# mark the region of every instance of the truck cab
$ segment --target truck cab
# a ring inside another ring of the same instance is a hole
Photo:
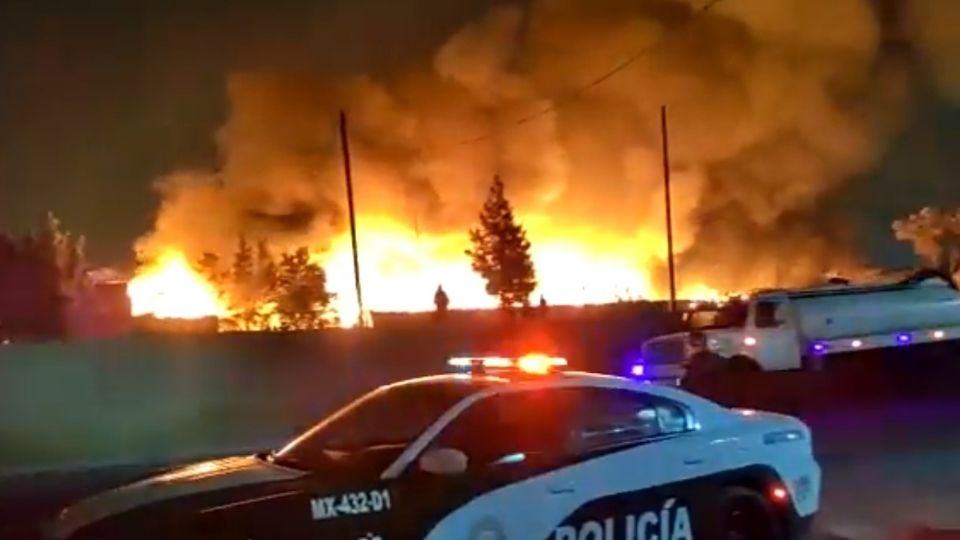
[[[736,298],[726,302],[698,304],[684,313],[683,320],[687,330],[653,338],[643,344],[641,360],[645,377],[655,380],[670,380],[679,379],[685,370],[684,363],[691,353],[688,337],[691,332],[701,332],[704,336],[709,350],[725,358],[737,358],[744,364],[767,370],[765,360],[777,354],[773,349],[777,341],[784,341],[789,326],[786,307],[769,303],[759,306],[750,299]],[[793,352],[787,352],[786,359],[793,356]],[[774,335],[776,339],[767,339]]]
[[[699,331],[706,335],[708,349],[727,358],[741,357],[763,370],[780,370],[801,368],[801,346],[798,329],[792,312],[790,298],[784,294],[773,293],[755,297],[748,300],[738,299],[719,305],[700,306],[686,313],[685,320],[690,331]]]
[[[689,332],[701,332],[705,337],[708,350],[727,358],[737,358],[741,364],[765,371],[795,369],[801,367],[802,347],[790,300],[786,295],[771,294],[760,297],[738,298],[722,303],[701,304],[687,311],[683,317],[687,331],[660,336],[649,340],[643,344],[642,353],[643,373],[651,379],[675,379],[682,375],[684,361],[691,353],[688,342]]]

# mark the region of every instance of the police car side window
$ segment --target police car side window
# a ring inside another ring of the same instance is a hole
[[[454,385],[411,384],[376,390],[356,400],[327,418],[281,451],[281,458],[294,460],[308,467],[321,466],[327,462],[328,451],[359,452],[378,447],[395,447],[397,453],[422,433],[444,413],[467,396],[473,389]]]
[[[678,434],[690,429],[692,423],[689,412],[681,405],[666,399],[626,390],[612,389],[585,389],[583,394],[580,435],[583,450]]]
[[[502,463],[505,458],[522,455],[527,459],[555,452],[562,447],[565,426],[555,420],[561,413],[562,396],[550,395],[536,395],[545,393],[532,392],[514,392],[487,397],[475,403],[449,424],[431,444],[430,448],[454,448],[466,453],[470,468],[483,467]]]

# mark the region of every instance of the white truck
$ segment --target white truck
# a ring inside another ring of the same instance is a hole
[[[960,339],[960,293],[952,282],[933,272],[922,272],[896,283],[864,285],[833,284],[817,288],[761,290],[746,297],[689,311],[685,317],[690,331],[700,331],[705,335],[708,349],[726,358],[736,359],[739,365],[763,371],[788,370],[817,367],[824,358],[835,354],[891,347],[907,347],[924,343]],[[642,357],[631,369],[632,374],[648,379],[675,379],[683,374],[683,362],[689,353],[688,331],[651,338],[642,345]]]

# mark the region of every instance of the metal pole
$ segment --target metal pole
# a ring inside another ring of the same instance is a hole
[[[358,327],[364,327],[364,315],[358,253],[358,249],[356,229],[351,167],[347,133],[347,121],[345,111],[340,110],[340,134],[344,168],[348,203],[349,219],[351,235],[353,262],[355,278],[355,284],[358,307]]]
[[[663,160],[666,223],[668,258],[670,297],[669,307],[671,312],[676,312],[676,292],[675,269],[673,242],[671,197],[670,180],[670,172],[668,142],[667,117],[667,112],[665,104],[661,109],[662,150]]]

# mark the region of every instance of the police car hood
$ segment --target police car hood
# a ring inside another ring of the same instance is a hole
[[[752,420],[774,424],[792,425],[797,424],[806,425],[803,421],[796,417],[781,413],[748,409],[739,409],[738,412],[742,415],[746,411],[753,411],[753,414],[747,413],[748,420],[753,419]]]
[[[255,456],[242,456],[202,462],[183,467],[102,493],[83,500],[63,510],[49,528],[50,536],[54,538],[66,538],[81,528],[106,518],[145,506],[176,498],[243,486],[296,479],[307,473],[272,464]]]
[[[734,413],[739,420],[744,423],[750,425],[758,425],[767,428],[797,429],[801,431],[809,437],[810,435],[810,429],[802,420],[791,416],[773,412],[742,408],[733,408],[729,410]]]

